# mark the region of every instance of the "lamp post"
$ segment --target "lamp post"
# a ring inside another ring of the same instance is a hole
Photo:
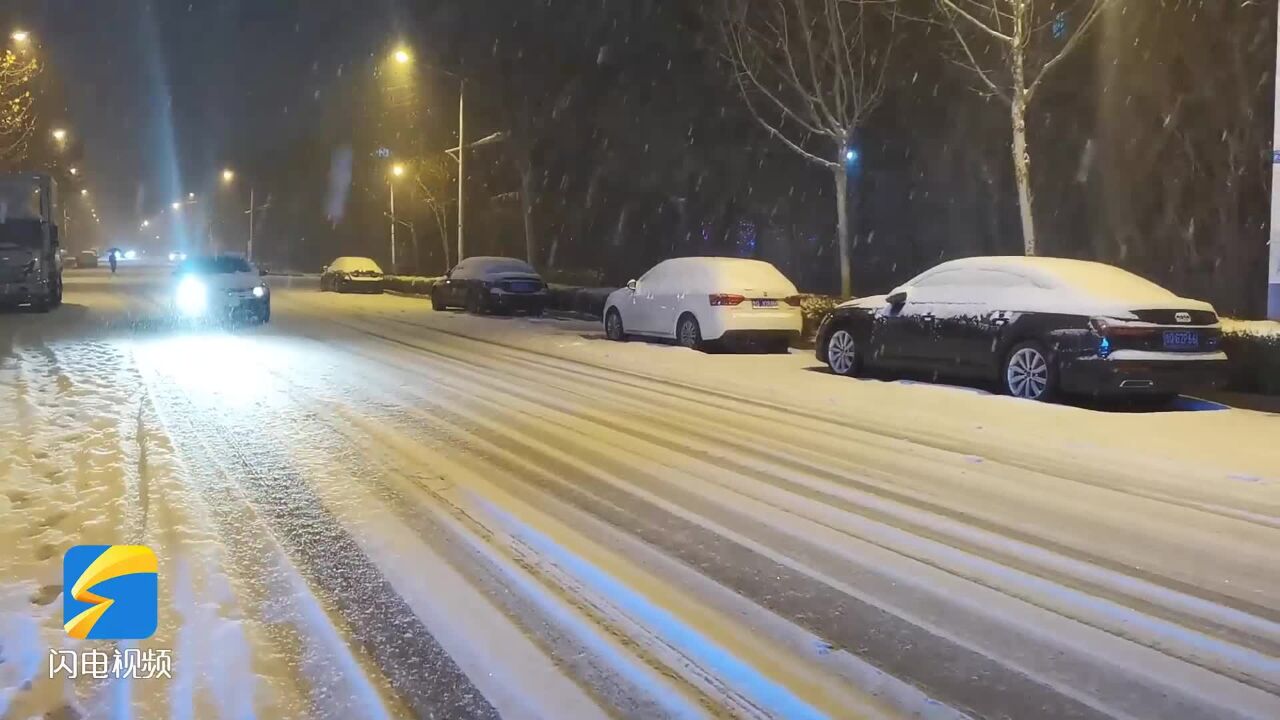
[[[405,171],[404,165],[397,163],[391,167],[391,176],[388,181],[390,205],[389,209],[390,217],[391,267],[393,275],[397,273],[396,234],[395,199],[395,180],[403,175]]]
[[[1280,320],[1280,75],[1275,78],[1275,107],[1272,166],[1272,194],[1269,243],[1269,264],[1267,306],[1267,317],[1272,320]],[[1277,23],[1277,72],[1280,73],[1280,21]]]

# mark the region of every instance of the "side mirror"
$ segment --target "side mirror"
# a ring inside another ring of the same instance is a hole
[[[908,297],[908,292],[904,289],[899,289],[887,296],[886,301],[890,306],[896,306],[904,304]]]
[[[627,282],[626,287],[632,292],[636,291],[637,287],[637,281],[633,279]]]

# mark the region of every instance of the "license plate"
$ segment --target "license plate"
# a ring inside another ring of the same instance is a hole
[[[1200,338],[1199,333],[1192,331],[1165,331],[1163,335],[1164,347],[1171,350],[1200,348]]]
[[[509,285],[510,290],[514,292],[535,292],[538,288],[534,283],[513,283]]]
[[[778,307],[778,301],[771,299],[759,299],[751,301],[754,308],[774,308]]]

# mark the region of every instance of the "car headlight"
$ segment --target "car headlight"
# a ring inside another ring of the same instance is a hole
[[[260,284],[259,286],[255,286],[252,290],[252,293],[255,298],[263,298],[266,294],[266,288]]]
[[[202,315],[206,312],[208,305],[208,293],[206,285],[195,277],[185,277],[179,282],[175,297],[175,303],[180,313],[187,316],[197,317]]]

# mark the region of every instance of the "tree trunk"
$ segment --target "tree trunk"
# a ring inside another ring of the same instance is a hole
[[[852,297],[851,268],[851,250],[848,193],[848,172],[843,163],[839,163],[833,170],[835,186],[838,226],[838,241],[840,258],[841,290],[842,297]]]
[[[531,266],[538,267],[536,240],[534,235],[533,220],[533,175],[531,166],[522,165],[519,171],[521,188],[520,193],[525,237],[526,253],[526,260]]]
[[[1031,160],[1027,143],[1026,126],[1026,110],[1025,99],[1019,95],[1014,101],[1012,108],[1013,140],[1013,159],[1019,199],[1025,256],[1036,256],[1037,246],[1033,213],[1033,199],[1030,174]]]

